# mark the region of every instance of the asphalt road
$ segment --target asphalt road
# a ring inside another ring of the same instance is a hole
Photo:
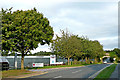
[[[67,69],[60,69],[48,71],[48,73],[41,75],[30,77],[25,80],[31,79],[35,79],[33,80],[38,79],[43,80],[41,79],[46,80],[57,80],[62,79],[63,80],[68,78],[68,80],[72,79],[73,80],[73,79],[76,80],[80,80],[81,77],[81,79],[86,78],[87,79],[94,75],[94,74],[107,66],[111,65],[109,64],[95,64],[97,65],[92,65],[80,67],[71,68]]]

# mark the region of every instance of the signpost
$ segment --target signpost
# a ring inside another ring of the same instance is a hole
[[[64,63],[62,62],[56,62],[56,65],[60,65]]]
[[[50,64],[55,64],[56,62],[56,55],[50,55]]]
[[[62,62],[56,62],[56,55],[50,55],[50,65],[60,65],[64,63]]]
[[[44,64],[42,63],[33,63],[32,66],[35,67],[44,67]]]

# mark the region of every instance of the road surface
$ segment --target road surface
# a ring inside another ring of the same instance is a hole
[[[107,66],[111,65],[109,64],[97,64],[93,65],[85,66],[81,67],[77,67],[66,69],[62,69],[52,70],[48,71],[48,73],[41,75],[30,77],[25,80],[33,79],[36,80],[34,79],[45,80],[74,80],[87,79],[92,77],[90,76],[92,76],[99,71]]]

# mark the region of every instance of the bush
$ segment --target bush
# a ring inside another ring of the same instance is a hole
[[[72,61],[72,65],[76,65],[81,64],[81,61]]]

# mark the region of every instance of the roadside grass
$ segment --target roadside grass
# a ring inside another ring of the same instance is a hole
[[[97,75],[93,80],[108,80],[110,77],[112,73],[115,69],[117,65],[118,64],[112,64],[112,65],[106,68]]]
[[[78,64],[74,65],[56,65],[48,66],[40,67],[36,68],[38,67],[30,68],[24,68],[27,69],[44,69],[55,68],[68,67],[76,67],[88,65],[95,65],[93,64]]]
[[[26,68],[23,70],[18,69],[16,70],[12,70],[2,71],[2,78],[5,78],[13,76],[17,76],[29,74],[35,73],[31,71],[26,70],[29,69],[46,69],[53,68],[57,68],[64,67],[62,68],[67,67],[76,67],[90,65],[95,65],[93,64],[77,64],[75,65],[59,65],[47,66],[36,68]]]
[[[7,70],[2,71],[2,78],[5,78],[15,76],[17,76],[29,74],[35,73],[31,71],[26,70],[29,68],[25,68],[24,70],[16,69],[18,70],[9,70],[5,71]],[[54,66],[46,66],[39,68],[31,68],[34,69],[44,69],[53,68],[66,67],[72,67],[81,66],[85,66],[83,65],[58,65]],[[84,65],[89,65],[87,64],[86,64]]]
[[[16,76],[28,74],[34,73],[33,72],[26,70],[8,70],[6,71],[2,71],[2,78],[6,78],[12,76]]]

